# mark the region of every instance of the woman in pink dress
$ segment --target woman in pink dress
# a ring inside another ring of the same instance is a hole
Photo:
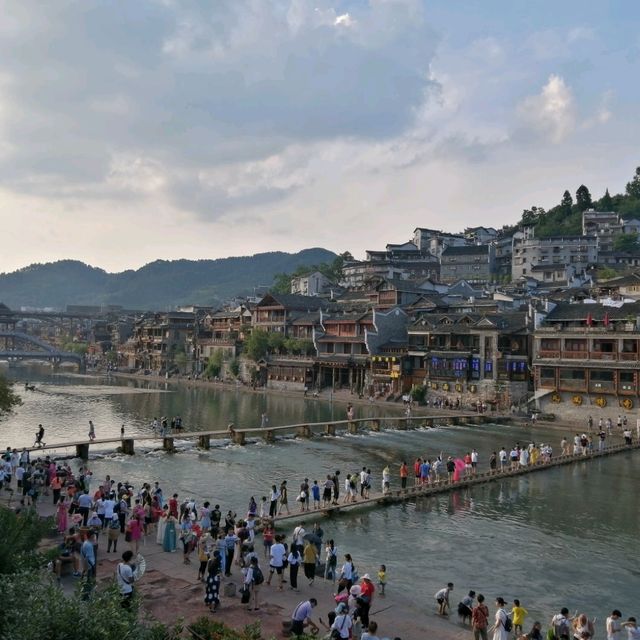
[[[127,532],[129,533],[130,541],[129,539],[131,551],[136,555],[138,554],[139,546],[139,542],[142,536],[143,530],[143,526],[137,518],[134,517],[129,520],[127,527]]]
[[[58,532],[62,534],[65,533],[68,527],[68,514],[69,502],[62,496],[58,501],[56,508],[56,514],[57,526]]]

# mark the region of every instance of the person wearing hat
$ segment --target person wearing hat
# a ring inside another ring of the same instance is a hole
[[[359,613],[363,628],[367,628],[369,624],[369,613],[375,590],[375,587],[368,573],[365,573],[362,578],[360,589],[360,594],[357,600]]]
[[[497,609],[495,615],[493,627],[491,629],[493,632],[493,640],[508,640],[509,633],[506,628],[506,625],[508,616],[504,608],[506,603],[502,597],[496,597],[496,605]]]
[[[347,604],[341,602],[336,609],[336,617],[331,627],[332,631],[331,638],[335,637],[343,639],[347,639],[350,638],[353,625],[352,618],[349,616]]]

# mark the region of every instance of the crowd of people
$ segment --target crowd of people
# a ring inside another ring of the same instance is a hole
[[[325,540],[322,528],[317,522],[308,532],[301,520],[290,534],[276,530],[279,515],[290,515],[288,481],[272,484],[270,493],[257,500],[251,496],[241,518],[231,509],[224,511],[220,505],[164,492],[158,481],[142,483],[138,488],[107,476],[97,481],[86,465],[74,470],[68,462],[47,456],[31,461],[29,450],[6,449],[0,465],[0,486],[20,494],[20,507],[35,507],[43,495],[53,502],[58,533],[62,536],[59,556],[53,567],[59,579],[67,566],[90,585],[96,576],[99,541],[106,541],[99,552],[121,554],[115,577],[126,607],[132,599],[136,577],[135,565],[142,541],[155,541],[165,553],[181,553],[183,564],[191,565],[194,554],[197,559],[197,579],[204,583],[204,604],[214,613],[220,606],[221,581],[237,572],[242,584],[242,601],[249,611],[259,610],[265,589],[300,591],[302,574],[311,588],[319,578],[332,582],[335,594],[325,621],[311,613],[317,606],[317,598],[304,599],[292,613],[291,624],[294,635],[309,627],[319,632],[323,626],[327,637],[377,640],[378,625],[370,613],[374,596],[384,596],[387,582],[386,565],[360,577],[350,553],[339,553],[335,539]],[[497,598],[493,626],[482,594],[471,591],[459,602],[458,611],[464,623],[469,623],[476,639],[493,634],[493,640],[507,640],[513,626],[515,637],[533,640],[543,637],[540,623],[536,623],[525,633],[526,612],[516,599],[510,613],[503,598]],[[321,481],[304,478],[295,493],[300,513],[369,498],[374,481],[371,468],[364,466],[357,472],[346,473],[342,482],[339,469]],[[439,455],[417,457],[413,465],[414,485],[455,481],[477,473],[481,462],[479,452],[474,449],[459,457]],[[552,445],[531,443],[495,450],[487,460],[490,473],[552,460]],[[584,639],[594,637],[581,616],[565,616],[568,623],[554,622],[555,638]],[[559,441],[562,455],[585,455],[594,449],[590,432]],[[625,622],[612,614],[607,621],[608,640],[617,640],[625,627],[631,639],[640,637],[633,618]],[[452,583],[435,594],[441,616],[448,614]],[[389,491],[392,483],[390,466],[381,469],[380,488],[383,493]],[[404,460],[397,469],[400,487],[406,488],[411,470]],[[573,635],[564,635],[564,624]],[[602,442],[609,436],[604,427]],[[122,553],[122,538],[127,547]],[[340,487],[345,491],[340,501]]]

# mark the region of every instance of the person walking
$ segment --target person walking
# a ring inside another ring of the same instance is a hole
[[[474,638],[474,640],[488,640],[487,636],[487,632],[489,616],[489,612],[488,608],[484,603],[485,599],[483,594],[478,594],[477,599],[477,604],[472,608],[471,622]]]
[[[204,604],[208,605],[211,612],[215,612],[218,608],[220,603],[219,597],[219,593],[221,581],[221,569],[220,552],[216,549],[213,553],[213,557],[207,562],[207,572]]]
[[[304,544],[303,556],[304,570],[305,576],[309,581],[309,586],[314,583],[317,558],[317,550],[315,544],[308,541]]]
[[[288,492],[287,481],[283,480],[280,486],[279,493],[279,505],[278,515],[282,514],[285,508],[287,515],[290,515],[288,504]]]
[[[493,640],[508,640],[509,633],[506,627],[508,617],[504,608],[506,603],[502,597],[496,597],[496,603],[497,609],[495,613],[494,624],[492,628],[493,632]]]
[[[120,534],[120,524],[119,519],[117,513],[114,513],[108,522],[107,537],[107,553],[109,553],[113,550],[114,553],[117,552],[117,545]]]
[[[282,535],[275,535],[275,543],[270,548],[270,566],[269,575],[267,581],[267,585],[270,585],[274,573],[276,573],[278,577],[278,586],[279,590],[283,590],[283,583],[284,579],[283,575],[284,569],[284,562],[286,555],[286,549],[282,541],[283,539]],[[296,545],[292,545],[292,550],[297,551]]]
[[[408,473],[408,469],[406,461],[402,461],[401,465],[400,466],[400,472],[401,486],[402,490],[407,488]]]
[[[258,558],[254,555],[250,560],[250,564],[246,572],[244,580],[244,586],[250,590],[250,597],[247,609],[256,611],[259,610],[259,595],[264,578],[258,562]]]
[[[337,555],[337,549],[332,538],[330,539],[325,548],[325,569],[324,576],[325,580],[331,579],[334,584],[336,579]]]
[[[287,558],[289,566],[289,575],[290,589],[298,592],[297,578],[300,565],[302,561],[302,558],[297,548],[292,548],[292,549]]]

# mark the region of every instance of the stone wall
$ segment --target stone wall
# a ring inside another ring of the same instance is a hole
[[[631,426],[635,427],[636,419],[639,415],[640,404],[637,398],[632,398],[634,406],[630,409],[625,409],[621,403],[625,399],[610,395],[602,396],[607,400],[607,404],[604,408],[595,404],[596,395],[578,394],[573,394],[569,392],[559,392],[555,394],[550,394],[538,400],[538,408],[544,413],[553,413],[558,420],[582,423],[586,424],[590,414],[596,425],[601,416],[604,420],[611,418],[615,426],[618,415],[626,416]],[[579,395],[582,399],[582,405],[575,405],[572,399],[574,395]],[[561,402],[555,402],[551,399],[556,395],[560,397]]]

